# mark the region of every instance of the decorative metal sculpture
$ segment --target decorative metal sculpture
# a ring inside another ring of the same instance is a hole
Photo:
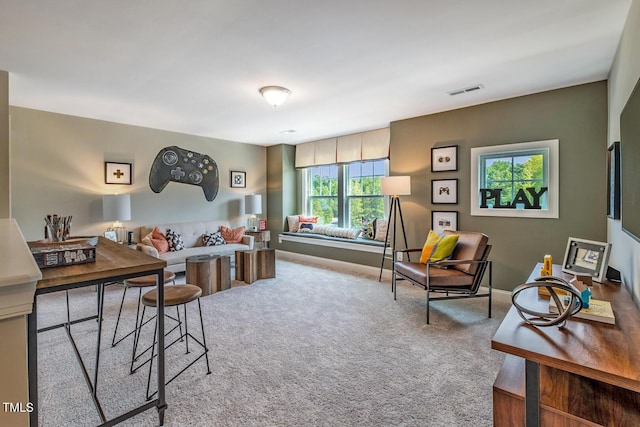
[[[512,295],[512,302],[521,318],[528,324],[541,327],[556,325],[562,327],[567,319],[580,311],[582,307],[582,302],[581,293],[575,286],[561,278],[553,276],[543,276],[535,279],[535,282],[530,282],[520,285],[513,290]],[[525,307],[518,303],[518,295],[526,289],[545,287],[548,291],[555,304],[558,309],[558,313],[541,312]],[[565,304],[561,303],[561,298],[567,298],[564,296],[558,296],[556,290],[559,289],[569,294],[569,301]]]

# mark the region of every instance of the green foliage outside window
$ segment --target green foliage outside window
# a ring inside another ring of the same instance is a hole
[[[544,157],[541,153],[527,156],[510,156],[498,158],[489,158],[485,159],[485,180],[483,188],[498,189],[502,189],[501,196],[501,204],[510,203],[519,189],[525,189],[533,186],[537,191],[544,186]],[[543,196],[543,205],[544,201],[546,196]]]
[[[380,180],[385,174],[385,160],[376,161],[351,163],[347,165],[331,165],[312,167],[307,171],[308,176],[307,204],[310,215],[318,216],[320,223],[353,228],[361,228],[361,218],[384,218],[384,197],[381,193],[381,184]],[[346,211],[346,224],[342,224],[340,220],[339,203],[339,176],[346,176],[344,195],[344,207]]]
[[[359,228],[363,217],[370,219],[384,217],[384,199],[381,192],[380,176],[367,176],[365,177],[351,178],[349,181],[349,194],[348,198],[349,208],[349,227],[354,228]]]
[[[338,217],[338,165],[328,165],[326,166],[320,166],[311,168],[310,173],[309,187],[310,215],[318,216],[319,223],[326,224],[330,224],[336,222]]]

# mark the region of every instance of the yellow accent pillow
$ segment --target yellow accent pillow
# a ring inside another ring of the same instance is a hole
[[[426,264],[432,255],[436,247],[442,238],[439,234],[432,230],[429,231],[429,232],[421,254],[420,261],[421,263]]]
[[[447,259],[451,256],[454,250],[458,240],[459,235],[446,235],[439,241],[435,249],[431,255],[430,260],[431,262],[435,262]]]
[[[423,247],[420,259],[420,263],[426,264],[428,260],[429,260],[437,245],[428,245],[426,242]]]

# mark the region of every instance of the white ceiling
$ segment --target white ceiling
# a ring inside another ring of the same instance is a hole
[[[0,0],[0,69],[10,72],[10,105],[262,145],[302,142],[388,126],[393,121],[607,78],[631,0],[138,0]],[[274,109],[262,99],[257,89],[266,85],[282,85],[293,91],[286,104]],[[446,92],[482,83],[485,89],[452,97]],[[286,129],[296,129],[292,135],[279,134]]]

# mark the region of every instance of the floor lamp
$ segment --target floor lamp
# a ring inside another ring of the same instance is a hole
[[[386,259],[386,250],[389,245],[389,231],[393,226],[393,240],[391,244],[392,250],[392,262],[395,255],[397,230],[397,218],[399,217],[402,229],[402,233],[404,240],[405,248],[407,248],[407,241],[399,196],[411,194],[411,176],[390,176],[381,178],[381,186],[382,194],[390,196],[390,204],[388,220],[389,220],[386,233],[380,271],[379,281],[381,281],[385,257]]]

